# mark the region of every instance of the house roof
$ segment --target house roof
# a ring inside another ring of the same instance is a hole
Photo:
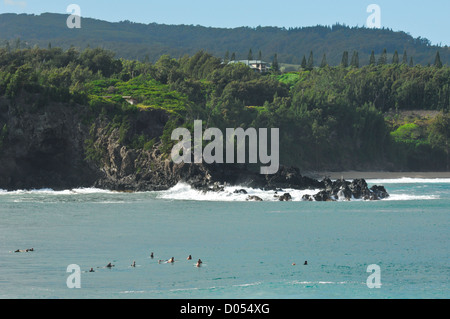
[[[242,63],[247,65],[256,64],[268,64],[267,62],[260,60],[234,60],[229,62],[230,64],[237,63]]]

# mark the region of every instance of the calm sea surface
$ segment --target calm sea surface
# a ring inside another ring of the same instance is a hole
[[[201,194],[182,184],[169,191],[144,193],[117,193],[92,189],[69,190],[61,192],[47,190],[0,192],[0,298],[79,298],[230,299],[368,298],[450,298],[450,248],[450,180],[399,179],[395,180],[373,180],[367,182],[385,185],[392,199],[377,202],[345,201],[326,203],[299,201],[304,192],[292,191],[294,202],[276,202],[272,192],[248,191],[264,198],[265,202],[245,202],[246,195],[233,194],[233,187],[220,194]],[[68,289],[66,281],[69,275],[67,268],[71,263],[81,267],[81,289]],[[367,288],[367,266],[377,264],[381,270],[381,289]],[[34,248],[33,252],[14,253],[18,249]],[[204,262],[201,268],[194,267],[199,257]],[[177,261],[173,264],[165,263],[171,256]],[[111,269],[103,268],[110,262],[116,266]],[[134,260],[137,267],[130,267]]]

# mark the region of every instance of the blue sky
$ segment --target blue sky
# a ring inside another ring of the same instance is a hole
[[[370,13],[365,12],[369,4],[378,4],[381,8],[381,23],[383,27],[391,28],[395,31],[405,31],[415,37],[426,37],[434,44],[450,45],[450,0],[432,0],[428,1],[418,0],[304,0],[229,0],[225,1],[207,0],[92,0],[0,0],[0,13],[10,12],[17,13],[30,13],[39,14],[45,12],[62,13],[66,14],[66,9],[69,4],[78,4],[81,8],[81,17],[90,17],[113,22],[124,20],[144,23],[187,24],[230,28],[242,26],[263,26],[296,27],[320,25],[331,25],[337,22],[352,26],[364,26]]]

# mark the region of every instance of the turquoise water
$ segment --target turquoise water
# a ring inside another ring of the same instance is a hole
[[[84,298],[231,299],[369,298],[450,298],[449,269],[450,180],[380,180],[392,195],[391,200],[376,202],[357,201],[324,203],[314,202],[246,202],[240,196],[228,194],[202,195],[181,184],[171,191],[156,193],[116,193],[90,189],[56,192],[50,190],[5,192],[0,191],[0,298]],[[81,267],[81,289],[69,289],[66,284],[67,266],[75,263]],[[366,284],[368,276],[367,267],[373,263],[381,266],[381,289],[369,289]],[[33,252],[13,253],[17,249],[35,248]],[[157,263],[175,256],[175,264]],[[194,267],[199,257],[204,262],[201,268]],[[111,269],[102,268],[110,261],[116,266]],[[96,270],[92,273],[87,271],[92,267]],[[137,267],[130,266],[135,260]],[[155,259],[149,258],[152,251]],[[191,254],[192,260],[185,260]]]

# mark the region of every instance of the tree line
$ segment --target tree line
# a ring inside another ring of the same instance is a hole
[[[377,60],[385,48],[391,56],[397,49],[400,55],[405,49],[414,59],[414,64],[428,65],[433,64],[436,51],[440,51],[442,63],[447,65],[450,61],[450,47],[434,45],[425,38],[415,38],[404,32],[395,32],[389,29],[373,29],[362,27],[353,27],[337,24],[329,26],[317,26],[297,28],[263,27],[242,27],[231,29],[217,28],[189,25],[163,25],[154,23],[144,24],[125,21],[114,23],[83,17],[83,27],[75,32],[66,26],[67,15],[46,13],[41,15],[30,15],[0,14],[0,46],[8,45],[13,49],[17,47],[17,37],[21,38],[20,48],[38,46],[46,49],[50,42],[53,47],[60,47],[66,50],[72,46],[82,50],[89,47],[94,48],[98,46],[115,52],[117,56],[125,59],[156,62],[164,53],[179,59],[186,54],[192,56],[201,48],[214,55],[223,57],[228,49],[230,60],[244,60],[248,58],[249,48],[252,48],[252,55],[256,60],[261,50],[263,59],[271,62],[276,52],[279,62],[301,65],[303,54],[307,59],[311,50],[315,53],[317,65],[325,52],[329,66],[340,65],[343,51],[348,51],[350,60],[353,51],[359,51],[360,66],[369,64],[369,58],[372,50],[375,50]],[[236,58],[230,59],[233,52]]]
[[[411,67],[415,65],[413,57],[408,55],[407,51],[404,50],[401,60],[397,49],[393,54],[390,60],[386,49],[385,48],[377,59],[373,49],[368,60],[368,65],[374,66],[375,65],[384,65],[388,64],[401,65],[407,65]],[[313,52],[311,50],[307,59],[305,55],[303,55],[299,69],[306,70],[311,70],[315,67],[323,68],[329,65],[326,53],[322,55],[320,64],[317,64]],[[349,51],[344,51],[339,66],[358,68],[363,65],[360,62],[359,52],[354,50],[350,59]],[[428,63],[427,66],[433,66],[441,69],[443,66],[439,51],[437,51],[434,60],[434,64]],[[280,64],[278,60],[278,55],[276,52],[271,60],[272,66],[272,70],[276,71],[280,71]],[[234,52],[226,51],[223,59],[224,63],[236,60],[236,53]],[[246,60],[255,60],[262,61],[263,59],[262,51],[260,49],[257,58],[253,55],[252,49],[250,49]]]

